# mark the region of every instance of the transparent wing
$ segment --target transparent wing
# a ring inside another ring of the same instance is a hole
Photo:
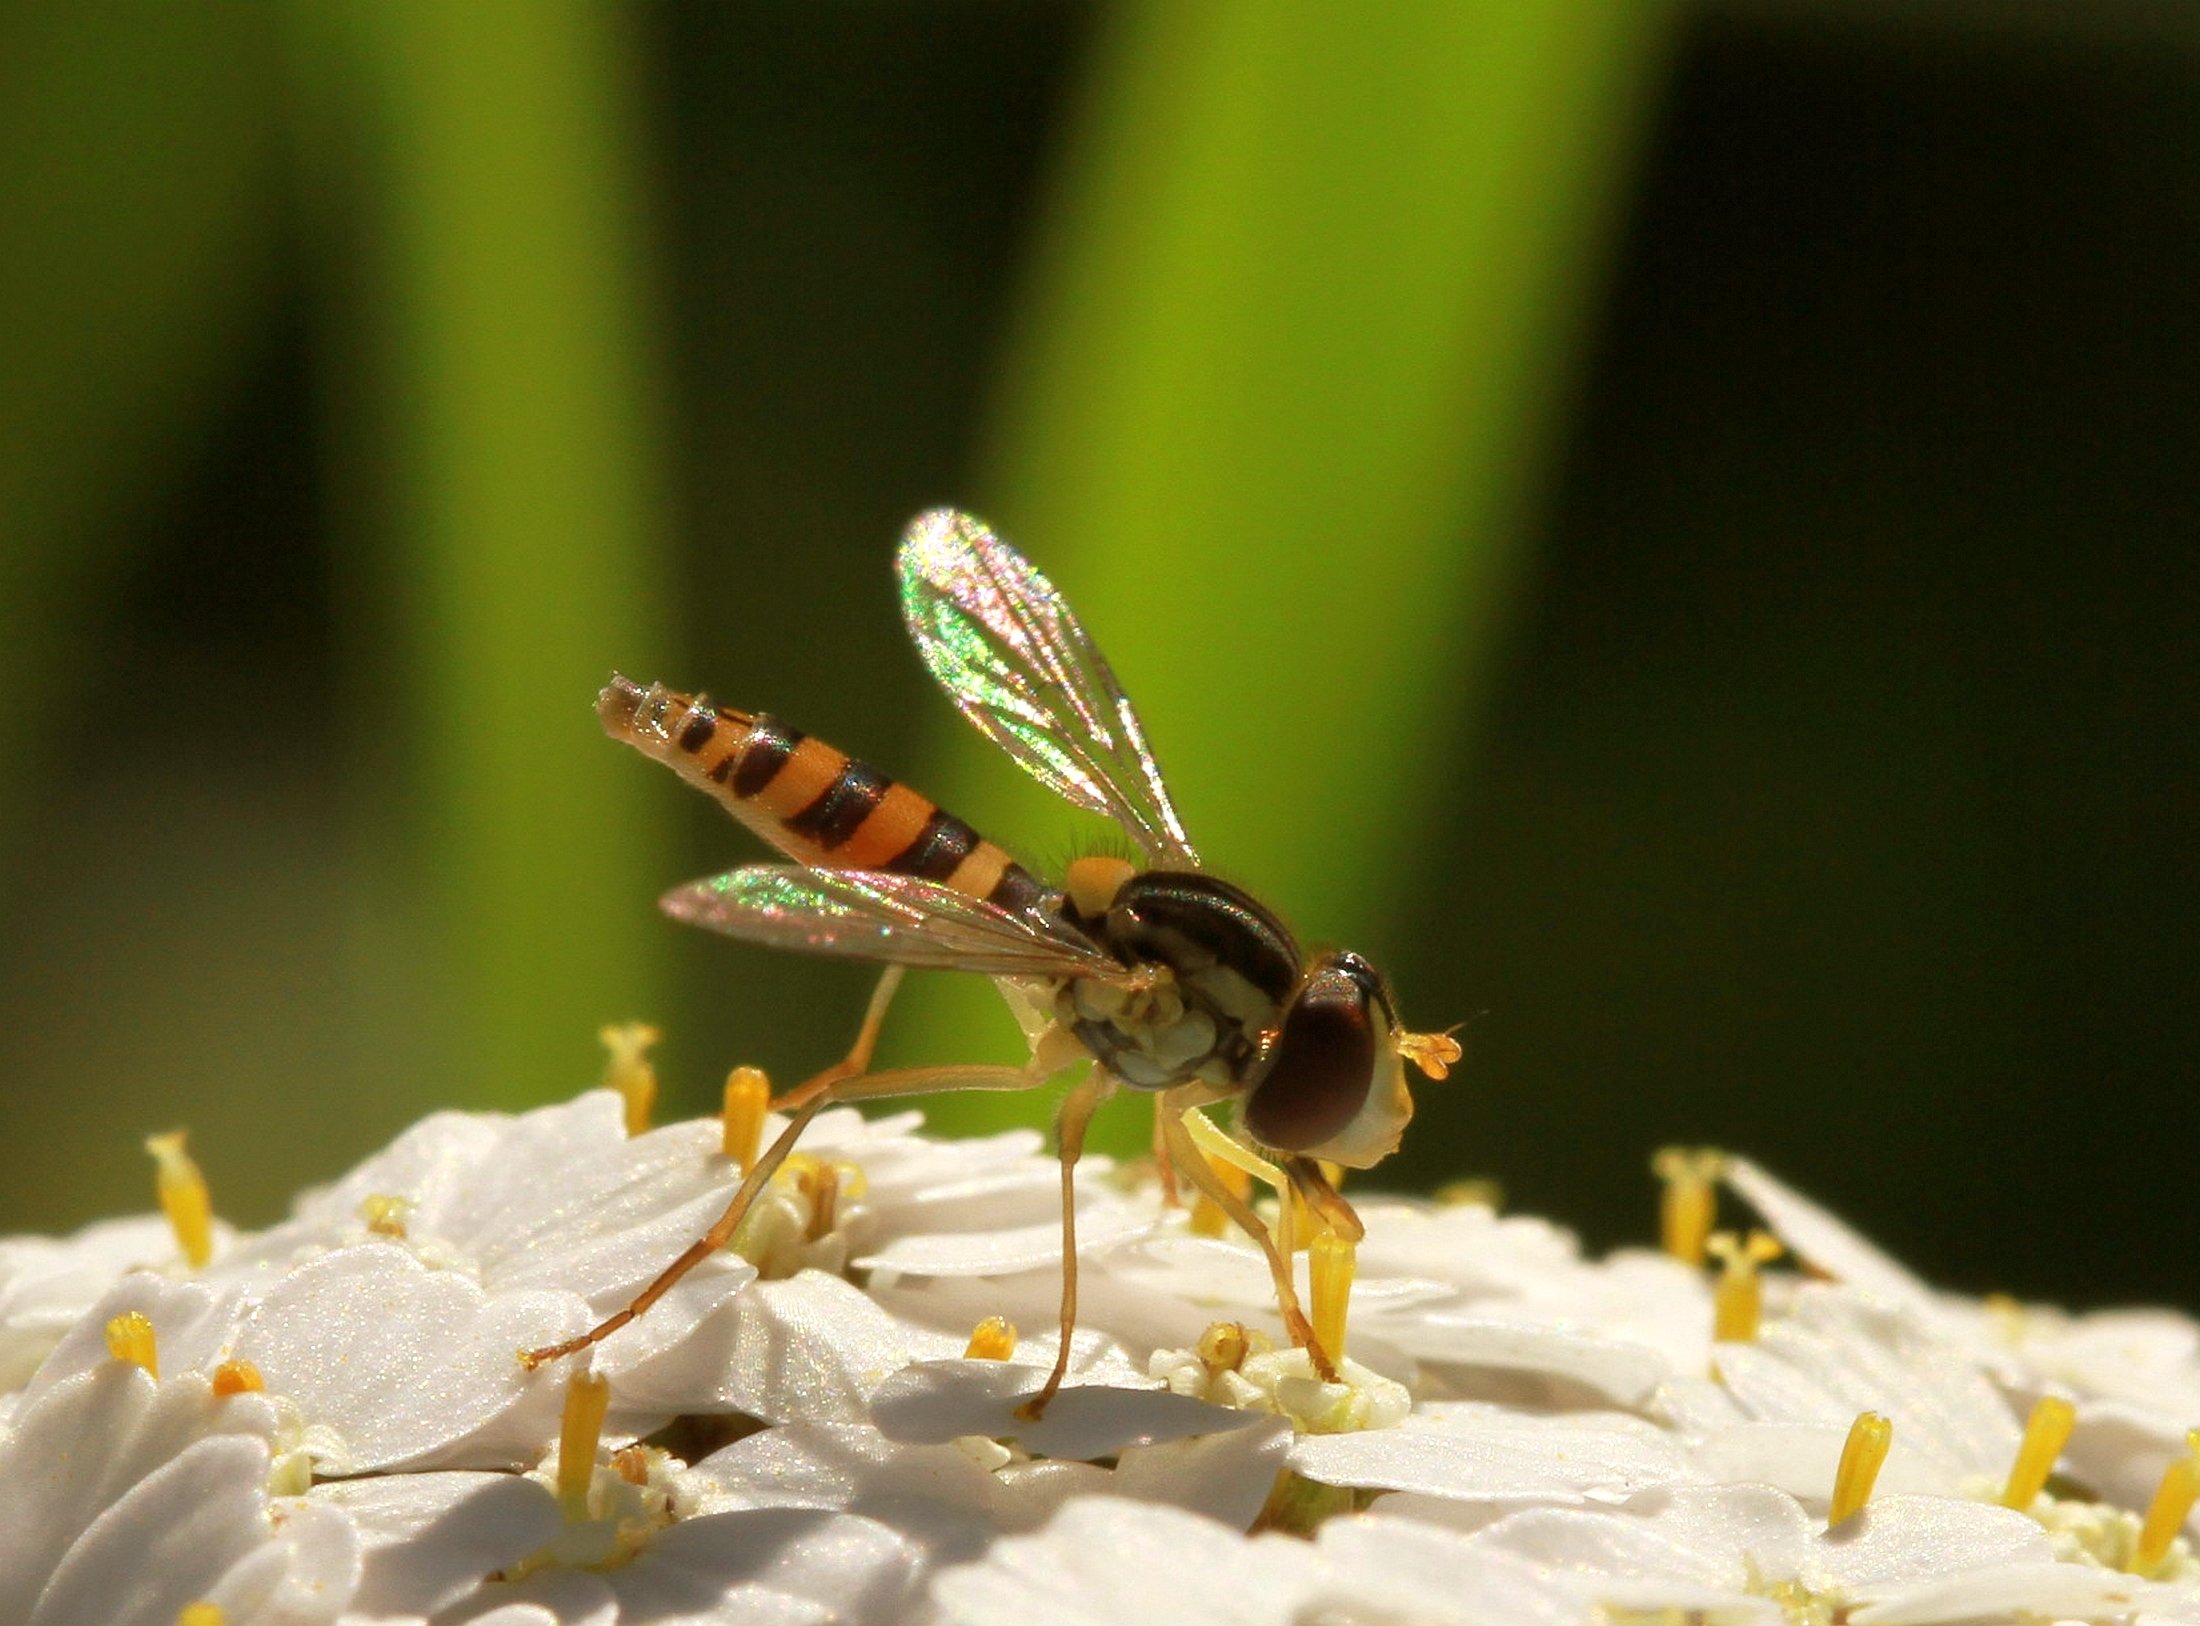
[[[916,877],[860,870],[819,870],[793,865],[756,865],[675,888],[659,901],[674,919],[758,943],[844,957],[1003,976],[1127,978],[1126,968],[1064,929],[1056,933],[1038,916],[1014,913]]]
[[[922,514],[906,532],[898,560],[904,617],[926,664],[966,717],[1037,779],[1073,804],[1114,819],[1137,841],[1151,864],[1196,868],[1199,862],[1174,809],[1134,708],[1102,656],[1051,583],[977,519],[949,509]]]

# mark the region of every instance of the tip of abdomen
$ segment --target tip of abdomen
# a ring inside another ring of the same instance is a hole
[[[689,699],[654,682],[646,688],[616,673],[598,696],[596,710],[606,733],[630,743],[659,740],[665,734],[670,713],[687,710]]]

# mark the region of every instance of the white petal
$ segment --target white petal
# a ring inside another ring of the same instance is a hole
[[[874,1519],[812,1509],[772,1508],[693,1517],[662,1531],[640,1555],[610,1576],[623,1620],[755,1619],[775,1597],[824,1606],[833,1619],[885,1622],[900,1620],[920,1563],[920,1550]]]
[[[1813,1589],[1847,1594],[1880,1593],[1942,1577],[1953,1569],[1972,1570],[2053,1562],[2053,1552],[2046,1532],[2027,1516],[1992,1504],[1940,1496],[1878,1495],[1856,1520],[1814,1539],[1802,1577]]]
[[[267,1538],[264,1485],[269,1455],[257,1438],[204,1438],[152,1472],[99,1514],[71,1545],[38,1592],[36,1606],[24,1615],[9,1609],[9,1618],[27,1619],[29,1626],[172,1626],[181,1607],[209,1595],[225,1572]]]
[[[606,1577],[591,1572],[552,1568],[535,1571],[519,1582],[494,1582],[483,1585],[474,1595],[436,1618],[435,1626],[472,1626],[476,1622],[495,1622],[497,1626],[618,1626],[621,1614],[618,1597]]]
[[[1277,1476],[1286,1465],[1294,1430],[1282,1418],[1264,1417],[1252,1425],[1235,1431],[1123,1450],[1108,1490],[1112,1495],[1176,1506],[1239,1530],[1249,1529],[1265,1504]]]
[[[1578,1387],[1623,1407],[1637,1407],[1646,1402],[1672,1370],[1666,1357],[1649,1346],[1584,1333],[1563,1327],[1433,1312],[1407,1325],[1386,1325],[1384,1331],[1408,1353],[1426,1364],[1524,1374]]]
[[[516,1358],[519,1349],[579,1332],[589,1321],[586,1305],[572,1295],[535,1291],[490,1294],[453,1272],[430,1270],[402,1247],[377,1241],[339,1249],[297,1269],[272,1288],[239,1337],[239,1352],[259,1368],[270,1390],[294,1398],[309,1420],[337,1431],[346,1453],[329,1471],[351,1473],[401,1466],[510,1466],[528,1460],[555,1431],[563,1386],[554,1370],[526,1371]]]
[[[1854,1626],[1935,1626],[1939,1623],[1997,1620],[2007,1617],[2100,1619],[2106,1616],[2118,1618],[2153,1599],[2162,1599],[2166,1607],[2176,1607],[2174,1595],[2132,1576],[2089,1566],[2059,1563],[2026,1563],[1967,1571],[1897,1591],[1849,1612]]]
[[[1473,1548],[1451,1533],[1377,1515],[1329,1520],[1316,1535],[1316,1548],[1334,1575],[1326,1596],[1350,1618],[1366,1618],[1461,1623],[1465,1626],[1577,1626],[1585,1619],[1580,1594],[1553,1582],[1540,1568],[1499,1550]],[[1315,1617],[1324,1599],[1319,1588],[1313,1605],[1301,1607],[1300,1618]]]
[[[795,1424],[767,1430],[720,1450],[696,1465],[689,1482],[699,1487],[702,1513],[777,1507],[857,1513],[880,1521],[921,1547],[930,1565],[955,1563],[979,1556],[998,1529],[1020,1523],[1029,1512],[1003,1483],[954,1445],[911,1445],[890,1441],[866,1425]]]
[[[1724,1182],[1754,1207],[1770,1229],[1791,1252],[1834,1279],[1916,1313],[1929,1324],[1936,1314],[1937,1298],[1923,1282],[1828,1211],[1781,1182],[1746,1157],[1730,1157],[1725,1160]]]
[[[1359,1249],[1358,1266],[1364,1272],[1429,1278],[1447,1283],[1470,1299],[1509,1298],[1578,1264],[1578,1246],[1571,1234],[1542,1220],[1524,1216],[1499,1216],[1482,1204],[1433,1205],[1378,1199],[1357,1205],[1368,1234]]]
[[[2000,1394],[1963,1352],[1935,1338],[1903,1311],[1835,1286],[1807,1286],[1795,1294],[1788,1316],[1766,1324],[1755,1343],[1719,1344],[1713,1360],[1721,1381],[1742,1408],[1760,1421],[1815,1424],[1845,1429],[1864,1410],[1878,1411],[1893,1420],[1898,1448],[1938,1465],[1940,1489],[1957,1490],[1968,1476],[2005,1474],[2021,1436],[2020,1424]]]
[[[0,1620],[26,1619],[37,1591],[87,1529],[127,1502],[173,1461],[213,1438],[234,1436],[246,1455],[260,1464],[251,1489],[258,1496],[266,1471],[266,1441],[274,1431],[274,1412],[261,1395],[216,1399],[205,1379],[186,1373],[157,1384],[138,1368],[110,1360],[104,1367],[53,1383],[19,1409],[6,1436],[0,1436],[0,1480],[9,1490],[0,1500]],[[218,1453],[200,1457],[201,1469],[238,1460]]]
[[[361,1542],[352,1521],[336,1510],[293,1501],[278,1506],[273,1534],[229,1569],[205,1596],[223,1610],[225,1626],[319,1626],[340,1616],[354,1597],[361,1573]]]
[[[1644,1497],[1619,1511],[1586,1512],[1551,1508],[1526,1509],[1492,1524],[1469,1538],[1473,1546],[1504,1551],[1554,1571],[1622,1578],[1646,1578],[1711,1593],[1740,1594],[1757,1578],[1775,1582],[1794,1578],[1802,1567],[1816,1529],[1791,1498],[1761,1486],[1679,1487]]]
[[[373,1617],[435,1615],[476,1591],[486,1575],[513,1565],[547,1545],[561,1525],[552,1494],[534,1480],[507,1474],[451,1471],[382,1476],[320,1485],[309,1493],[310,1502],[342,1512],[357,1526],[363,1545],[363,1571],[354,1607],[361,1614]]]
[[[994,1276],[1058,1265],[1062,1255],[1060,1218],[1012,1228],[962,1232],[942,1231],[897,1237],[854,1261],[857,1268],[917,1276]],[[1151,1231],[1152,1215],[1128,1203],[1108,1202],[1079,1206],[1077,1248],[1080,1259],[1096,1256]]]
[[[1017,1407],[1040,1392],[1046,1369],[1012,1362],[954,1359],[919,1363],[887,1379],[872,1395],[872,1420],[888,1438],[916,1443],[943,1443],[969,1434],[1014,1441],[1035,1455],[1085,1460],[1112,1455],[1126,1447],[1234,1430],[1252,1424],[1256,1416],[1154,1388],[1125,1388],[1106,1385],[1064,1385],[1036,1423],[1017,1416]]]
[[[1682,1479],[1687,1474],[1677,1444],[1653,1425],[1617,1413],[1548,1417],[1470,1403],[1455,1403],[1419,1411],[1397,1427],[1354,1434],[1299,1437],[1290,1448],[1290,1465],[1302,1475],[1326,1484],[1403,1491],[1474,1502],[1579,1502],[1592,1499],[1612,1500]]]
[[[100,1221],[64,1238],[20,1237],[0,1241],[0,1391],[20,1387],[70,1328],[80,1322],[120,1277],[132,1271],[181,1268],[173,1229],[159,1215]],[[217,1247],[226,1247],[232,1233],[224,1226],[217,1230]]]
[[[56,1342],[50,1355],[25,1387],[25,1400],[33,1400],[59,1379],[112,1365],[105,1332],[109,1320],[128,1313],[143,1314],[154,1327],[159,1369],[165,1373],[209,1369],[225,1355],[246,1307],[241,1294],[234,1289],[218,1291],[195,1282],[175,1280],[147,1272],[133,1272],[112,1283],[74,1326]]]
[[[2114,1402],[2081,1402],[2077,1409],[2077,1424],[2064,1455],[2072,1471],[2102,1497],[2137,1509],[2147,1506],[2167,1467],[2187,1454],[2186,1435],[2189,1414],[2176,1414]],[[2200,1508],[2196,1510],[2187,1528],[2200,1530]]]
[[[984,1562],[945,1572],[933,1585],[932,1601],[947,1621],[979,1626],[1154,1626],[1158,1622],[1197,1621],[1203,1626],[1269,1626],[1288,1621],[1321,1572],[1311,1545],[1276,1536],[1246,1539],[1218,1524],[1175,1509],[1099,1497],[1069,1503],[1043,1532],[1001,1540]]]
[[[752,1282],[723,1310],[710,1316],[678,1354],[684,1372],[713,1374],[708,1384],[688,1390],[686,1410],[735,1411],[767,1421],[867,1422],[869,1396],[879,1383],[914,1360],[960,1353],[966,1340],[927,1331],[891,1317],[859,1289],[839,1278],[807,1270],[786,1280]],[[658,1392],[669,1387],[645,1368],[636,1374]]]

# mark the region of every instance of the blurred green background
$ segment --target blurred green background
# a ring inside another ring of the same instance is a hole
[[[612,667],[775,711],[924,787],[1032,859],[1056,861],[1091,833],[957,723],[902,641],[888,566],[899,525],[939,502],[987,513],[1067,590],[1134,692],[1202,850],[1321,940],[1376,956],[1419,1025],[1465,1021],[1466,1066],[1427,1089],[1393,1184],[1481,1175],[1602,1244],[1650,1233],[1649,1151],[1673,1139],[1749,1149],[1948,1282],[2088,1301],[2198,1297],[2185,1247],[2196,1228],[2194,544],[2200,525],[2200,29],[2187,5],[1419,3],[1187,0],[597,6],[569,0],[44,4],[0,19],[0,1145],[0,1229],[60,1230],[146,1200],[142,1133],[187,1122],[224,1213],[256,1223],[429,1108],[541,1102],[595,1079],[599,1022],[655,1019],[670,1111],[704,1110],[736,1060],[792,1078],[836,1054],[862,1008],[864,973],[679,931],[651,909],[666,884],[763,856],[705,801],[598,735],[588,701]],[[1012,1029],[981,983],[914,978],[890,1034],[893,1059],[1012,1055]]]

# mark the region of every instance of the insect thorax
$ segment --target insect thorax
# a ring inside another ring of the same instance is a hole
[[[1203,874],[1151,871],[1128,878],[1103,913],[1085,916],[1065,901],[1070,921],[1127,966],[1153,973],[1143,986],[1085,978],[1066,982],[1056,997],[1056,1015],[1105,1067],[1134,1089],[1162,1089],[1197,1079],[1225,1087],[1241,1084],[1259,1052],[1262,1035],[1274,1029],[1300,977],[1299,953],[1281,922],[1239,889]]]

